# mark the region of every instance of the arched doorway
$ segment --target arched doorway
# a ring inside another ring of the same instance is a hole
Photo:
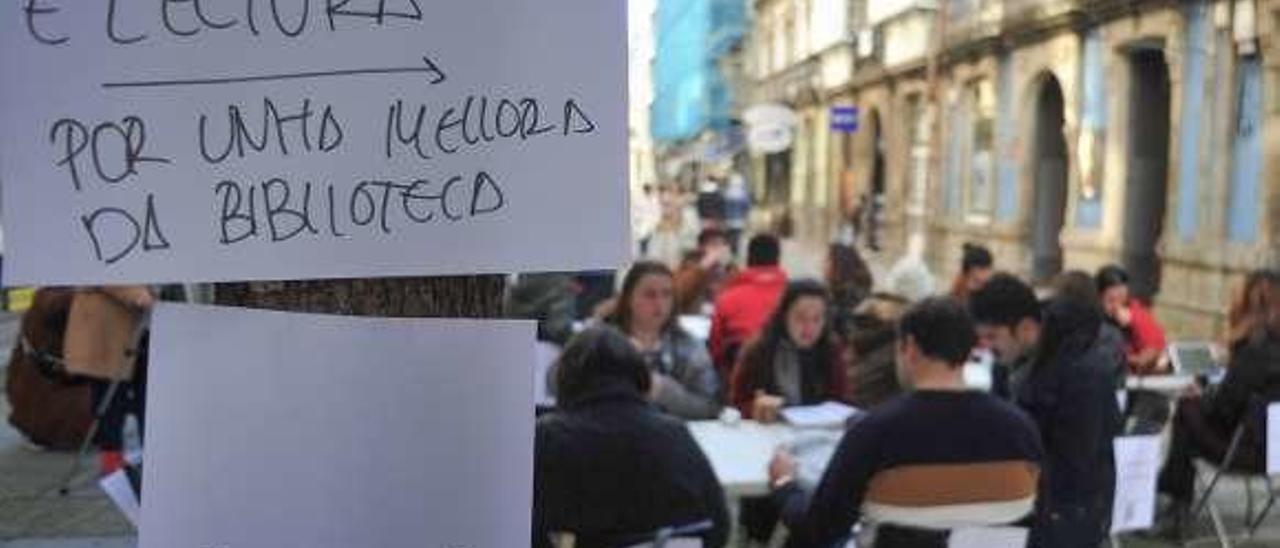
[[[1063,253],[1060,237],[1064,225],[1068,190],[1068,153],[1063,128],[1065,122],[1064,97],[1060,82],[1051,74],[1044,74],[1035,89],[1035,94],[1030,173],[1034,200],[1031,218],[1032,278],[1038,282],[1046,281],[1063,270]]]
[[[1160,263],[1157,247],[1163,231],[1166,207],[1169,166],[1170,122],[1170,87],[1168,67],[1162,50],[1157,48],[1134,49],[1129,55],[1130,69],[1128,167],[1125,196],[1122,263],[1131,275],[1130,288],[1137,298],[1149,300],[1158,292],[1160,283]]]

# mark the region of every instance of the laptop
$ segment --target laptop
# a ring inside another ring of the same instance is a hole
[[[1216,379],[1223,371],[1223,365],[1219,360],[1216,347],[1213,343],[1202,341],[1195,342],[1176,342],[1171,344],[1167,350],[1175,372],[1182,376],[1192,376],[1204,379]]]

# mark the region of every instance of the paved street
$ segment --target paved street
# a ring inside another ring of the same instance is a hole
[[[0,426],[0,546],[24,548],[98,547],[109,548],[132,546],[132,540],[121,541],[119,537],[133,535],[132,528],[94,483],[96,461],[86,461],[86,469],[73,481],[74,489],[66,497],[58,495],[58,483],[71,466],[73,455],[40,451],[25,444],[20,434],[11,428],[5,420]],[[0,320],[0,348],[4,348],[4,359],[7,366],[8,349],[12,347],[18,324],[15,316],[5,314]],[[7,400],[0,396],[0,416],[7,418],[9,414]],[[108,540],[92,540],[104,537]]]

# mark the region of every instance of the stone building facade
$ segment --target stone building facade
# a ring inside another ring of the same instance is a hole
[[[1116,262],[1132,271],[1136,292],[1155,301],[1157,314],[1178,337],[1214,337],[1223,331],[1223,313],[1234,288],[1249,269],[1277,265],[1280,226],[1273,222],[1280,200],[1280,44],[1274,29],[1280,22],[1280,2],[1272,0],[1170,1],[1138,0],[887,0],[878,13],[867,13],[859,39],[870,34],[876,45],[872,57],[859,59],[850,82],[826,93],[826,101],[844,101],[859,106],[864,123],[848,151],[828,141],[829,175],[847,171],[855,192],[883,192],[885,240],[891,258],[914,236],[924,239],[933,271],[943,277],[955,274],[963,242],[984,242],[994,250],[1000,267],[1042,282],[1064,269],[1092,270]]]
[[[852,32],[857,26],[863,0],[752,0],[753,26],[747,55],[748,79],[754,89],[749,106],[774,105],[791,110],[794,115],[790,146],[784,150],[767,152],[753,151],[751,155],[751,171],[761,224],[777,226],[777,222],[785,213],[792,220],[793,236],[807,240],[827,239],[834,230],[836,214],[847,197],[841,195],[838,182],[844,174],[838,161],[833,161],[833,151],[841,148],[842,136],[831,131],[831,108],[841,104],[834,91],[848,84],[854,71],[854,42]]]

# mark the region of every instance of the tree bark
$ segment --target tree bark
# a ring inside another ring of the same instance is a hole
[[[215,292],[215,303],[221,305],[306,313],[321,313],[353,316],[493,318],[501,317],[503,309],[503,292],[505,277],[498,275],[426,278],[387,278],[239,283],[217,284]]]

